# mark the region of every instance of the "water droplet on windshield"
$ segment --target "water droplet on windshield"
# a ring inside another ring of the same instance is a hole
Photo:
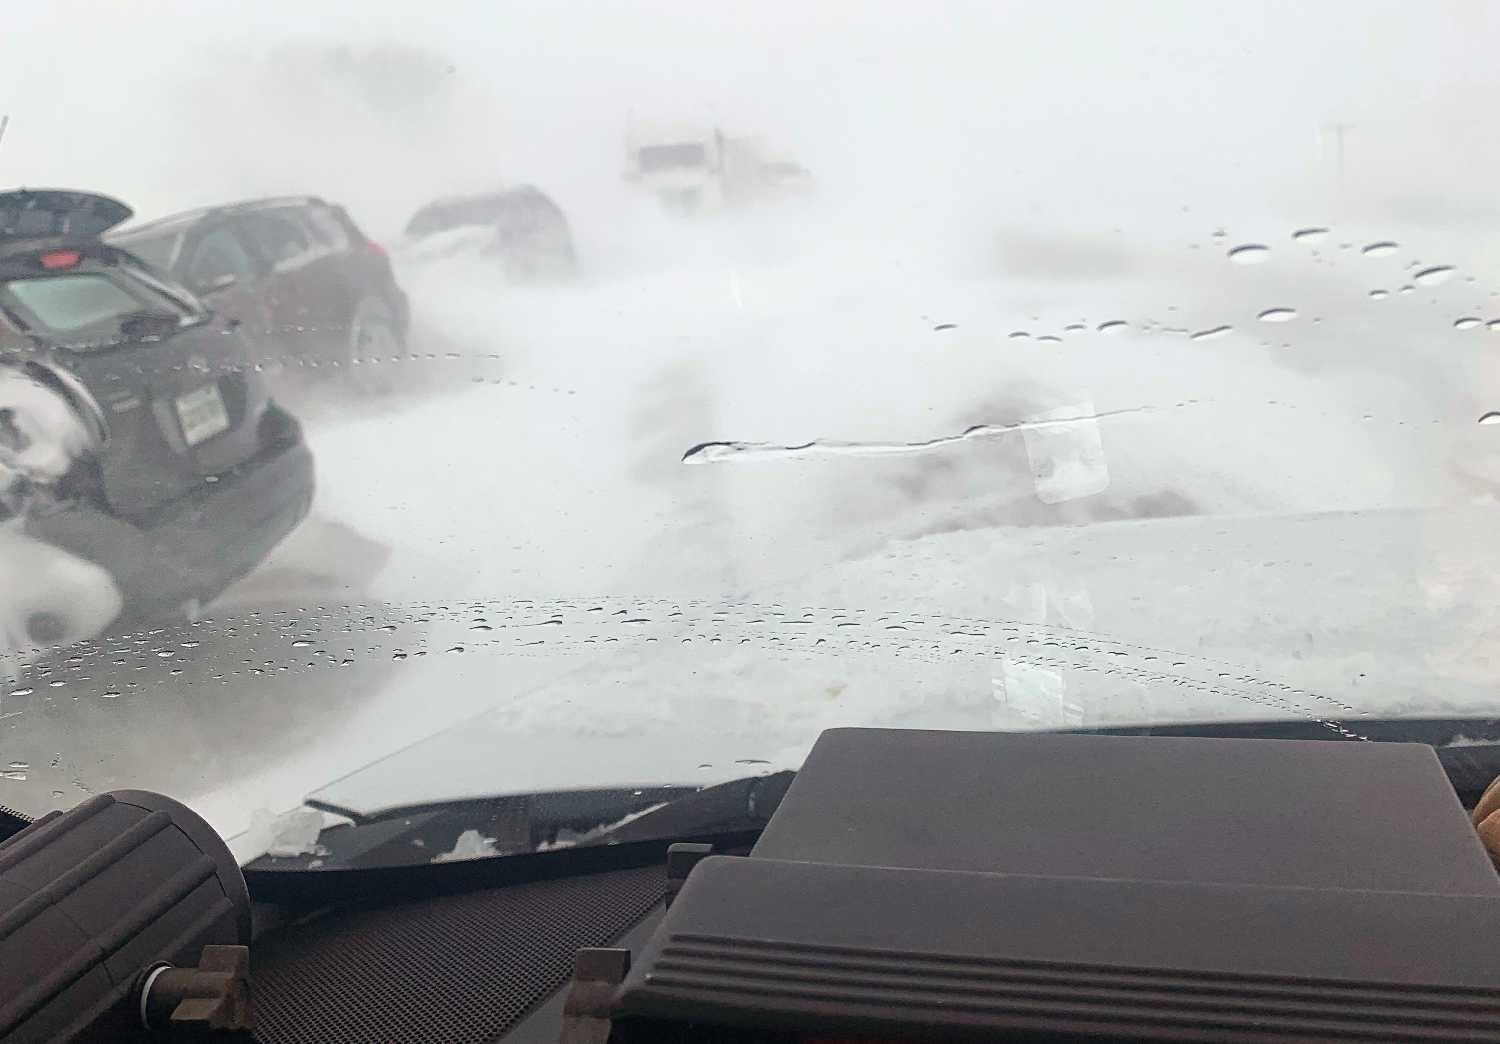
[[[1455,270],[1452,266],[1440,265],[1427,268],[1417,272],[1413,278],[1418,285],[1427,286],[1441,285],[1450,279]]]
[[[1269,322],[1286,322],[1296,318],[1297,313],[1295,309],[1289,308],[1272,308],[1260,312],[1257,317],[1260,321]]]
[[[1409,285],[1404,285],[1399,288],[1399,293],[1404,294],[1408,294],[1412,292],[1414,288],[1413,286],[1408,284]]]
[[[1042,335],[1037,338],[1038,342],[1053,343],[1061,343],[1061,338],[1055,335]]]
[[[1362,250],[1362,255],[1374,258],[1386,257],[1395,253],[1399,245],[1392,241],[1380,241],[1366,245]]]
[[[1197,331],[1190,334],[1190,339],[1195,340],[1206,340],[1219,338],[1231,332],[1233,328],[1227,324],[1215,327]]]
[[[1488,320],[1486,324],[1488,329],[1496,332],[1500,332],[1500,319]]]
[[[957,329],[956,324],[952,323],[942,323],[934,326],[933,328],[934,332],[939,332]]]
[[[1478,423],[1487,426],[1500,425],[1500,412],[1492,411],[1486,413],[1480,417]]]
[[[470,631],[475,631],[488,632],[493,630],[492,626],[486,623],[477,623],[470,626]]]
[[[1455,329],[1464,330],[1476,328],[1481,325],[1481,320],[1476,317],[1463,317],[1454,321],[1453,325]]]
[[[66,681],[61,679],[49,681],[48,686],[54,688],[66,686]]]
[[[1128,324],[1123,320],[1111,320],[1100,323],[1096,328],[1099,333],[1112,333],[1125,329]]]
[[[392,659],[398,661],[407,659],[407,653],[399,651],[392,653]]]
[[[1269,248],[1261,244],[1244,244],[1233,248],[1227,253],[1228,258],[1235,263],[1248,265],[1261,263],[1267,260],[1270,252]]]
[[[1011,339],[1029,339],[1031,335],[1027,332],[1018,330],[1012,332],[1007,336]]]
[[[452,653],[464,653],[466,649],[462,646],[455,646],[448,649],[447,652]]]
[[[1293,240],[1302,243],[1311,244],[1320,242],[1327,238],[1330,229],[1323,227],[1307,227],[1293,231],[1292,236]]]
[[[100,698],[109,699],[118,698],[121,694],[119,691],[109,690],[100,693]]]
[[[1368,296],[1372,299],[1377,300],[1386,299],[1389,295],[1389,291],[1382,289],[1374,289],[1370,291]]]
[[[34,690],[31,688],[18,688],[10,692],[9,695],[13,697],[25,697],[33,694]]]
[[[301,639],[291,641],[291,646],[294,648],[304,648],[309,647],[314,644],[311,640]]]
[[[1065,325],[1063,329],[1065,333],[1076,333],[1086,331],[1086,325],[1082,323],[1074,323],[1072,324]]]

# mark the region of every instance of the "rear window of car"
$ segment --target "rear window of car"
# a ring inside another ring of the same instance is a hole
[[[489,225],[499,220],[506,207],[504,193],[463,199],[440,200],[424,207],[413,216],[405,230],[408,236],[424,236],[460,227]]]
[[[535,188],[524,187],[499,193],[462,199],[437,201],[419,210],[408,223],[406,230],[408,236],[424,236],[459,227],[497,225],[503,233],[528,232],[559,224],[563,218],[561,212],[553,201]]]
[[[95,342],[119,337],[121,323],[130,316],[144,312],[166,313],[186,319],[192,317],[180,304],[148,287],[103,273],[78,273],[11,279],[0,284],[0,305],[17,313],[25,326],[36,332],[76,342]]]

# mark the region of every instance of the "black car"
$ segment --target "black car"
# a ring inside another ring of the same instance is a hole
[[[215,308],[240,319],[263,357],[280,358],[287,356],[341,364],[354,359],[387,359],[405,346],[410,317],[408,300],[383,249],[365,236],[343,208],[311,196],[249,201],[183,213],[111,233],[107,239],[173,277]]]
[[[404,232],[408,240],[419,241],[460,229],[481,229],[480,253],[499,259],[508,277],[520,281],[559,279],[575,274],[577,266],[576,252],[567,219],[556,203],[535,186],[523,185],[489,193],[440,199],[423,207],[411,218]]]
[[[102,566],[115,578],[130,617],[189,616],[260,562],[308,513],[314,490],[314,464],[296,419],[271,400],[262,374],[250,363],[252,347],[237,322],[206,307],[191,293],[99,236],[131,215],[128,207],[104,196],[64,191],[0,192],[0,362],[65,376],[63,391],[90,398],[90,411],[104,419],[103,449],[82,459],[59,486],[63,494],[25,517],[26,532]]]

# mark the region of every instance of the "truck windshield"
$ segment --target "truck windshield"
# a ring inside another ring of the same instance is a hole
[[[706,149],[702,144],[694,143],[650,146],[638,149],[639,165],[642,171],[650,172],[678,168],[694,168],[706,166]]]

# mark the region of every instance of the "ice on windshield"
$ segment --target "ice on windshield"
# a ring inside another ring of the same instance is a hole
[[[1364,736],[1368,719],[1492,715],[1500,448],[1500,258],[1493,200],[1500,146],[1487,132],[1497,16],[1480,4],[1373,12],[1350,47],[1348,11],[1218,8],[1090,9],[1088,20],[1039,2],[848,10],[776,2],[734,11],[668,0],[644,6],[269,2],[231,15],[171,2],[153,19],[65,0],[10,13],[7,33],[31,41],[0,68],[4,186],[55,184],[124,201],[140,220],[111,239],[152,266],[139,280],[203,321],[121,338],[118,351],[66,353],[63,342],[142,308],[124,282],[42,268],[38,251],[0,245],[0,393],[36,362],[83,391],[20,383],[52,421],[0,398],[0,461],[11,468],[0,532],[0,767],[0,803],[36,814],[118,786],[162,788],[234,834],[315,794],[377,808],[459,795],[712,782],[794,766],[823,727],[1070,728],[1205,720],[1296,719],[1332,736]],[[91,404],[109,438],[68,435]],[[486,854],[479,830],[453,854]]]

